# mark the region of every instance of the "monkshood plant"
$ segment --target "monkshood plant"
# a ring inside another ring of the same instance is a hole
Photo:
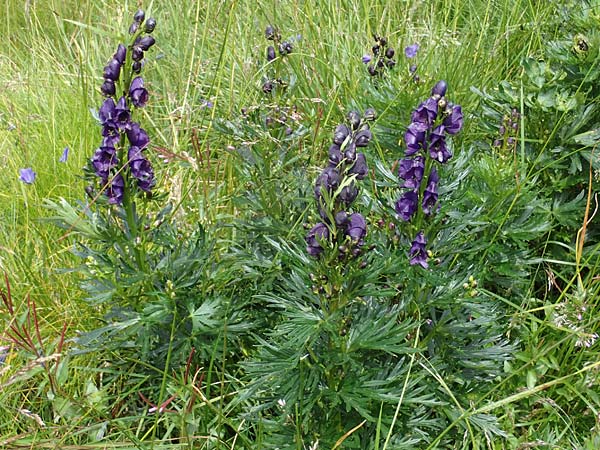
[[[375,115],[371,109],[362,116],[354,111],[349,113],[347,122],[336,127],[330,148],[328,164],[317,178],[314,191],[318,219],[305,236],[306,247],[297,246],[287,240],[272,240],[285,269],[269,293],[255,296],[280,317],[270,331],[260,337],[258,353],[245,366],[250,384],[243,398],[259,402],[247,413],[250,418],[262,417],[261,423],[265,443],[282,448],[332,448],[338,439],[357,426],[355,433],[345,439],[344,448],[371,448],[376,440],[378,416],[385,411],[380,427],[386,431],[393,417],[393,409],[408,386],[407,404],[427,403],[428,396],[412,379],[408,381],[408,361],[412,352],[409,335],[417,326],[411,317],[402,317],[400,308],[391,301],[395,291],[380,281],[386,264],[377,258],[368,242],[367,220],[360,210],[364,207],[359,200],[360,186],[368,173],[364,150],[373,138],[368,123]]]
[[[165,401],[166,377],[172,369],[186,365],[194,369],[217,354],[224,357],[225,351],[218,352],[225,340],[212,341],[223,330],[228,300],[226,290],[214,291],[214,284],[206,282],[209,277],[219,285],[230,284],[227,274],[224,279],[212,269],[212,243],[201,226],[174,220],[172,204],[160,205],[161,195],[157,194],[154,173],[146,153],[150,140],[149,135],[135,118],[151,98],[140,75],[146,61],[145,54],[156,43],[152,34],[157,22],[140,11],[135,14],[129,32],[129,44],[119,44],[117,50],[104,69],[101,91],[105,98],[97,113],[100,144],[90,161],[86,172],[90,183],[86,190],[90,200],[74,208],[64,200],[48,205],[56,212],[55,221],[78,237],[75,252],[84,262],[78,269],[90,302],[103,314],[103,326],[81,334],[76,338],[74,347],[81,352],[116,350],[110,364],[139,364],[138,373],[150,373],[154,375],[145,386],[145,397],[160,402]],[[233,322],[227,333],[235,334],[236,326]],[[139,401],[138,396],[131,396],[134,403]]]

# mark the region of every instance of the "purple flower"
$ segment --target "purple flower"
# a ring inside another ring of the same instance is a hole
[[[342,188],[339,197],[342,202],[347,206],[351,204],[356,198],[358,194],[358,189],[353,182],[351,184]]]
[[[269,62],[273,61],[276,57],[276,55],[275,50],[273,46],[268,46],[267,51],[267,61]]]
[[[333,143],[341,146],[350,133],[350,130],[345,124],[341,124],[336,127],[334,134]]]
[[[100,88],[102,93],[106,96],[111,96],[115,95],[116,91],[116,87],[114,81],[110,79],[105,79],[103,83]]]
[[[409,254],[410,258],[410,264],[413,265],[420,264],[424,269],[428,268],[426,247],[427,241],[422,231],[417,234],[415,239],[412,244]]]
[[[66,163],[69,155],[69,146],[65,147],[61,156],[59,159],[59,162],[64,163]]]
[[[129,96],[132,102],[135,107],[144,107],[148,99],[148,91],[144,87],[144,85],[142,77],[135,77],[131,83],[129,90]]]
[[[113,57],[116,61],[118,61],[121,66],[125,63],[126,55],[126,48],[123,44],[119,44],[116,52]]]
[[[418,196],[416,191],[406,191],[399,200],[395,203],[395,210],[399,217],[404,221],[409,221],[414,214],[417,210],[418,204]]]
[[[415,57],[420,47],[419,44],[415,43],[406,47],[404,50],[405,54],[406,57],[410,59]]]
[[[108,65],[104,67],[103,77],[112,81],[115,82],[119,80],[121,65],[118,60],[113,58],[108,64]]]
[[[400,161],[398,173],[399,177],[405,180],[402,186],[403,188],[418,189],[424,174],[424,158],[420,155],[412,159],[404,159]]]
[[[412,122],[416,122],[431,126],[437,117],[438,111],[438,101],[432,97],[421,103],[417,109],[412,113],[411,120]]]
[[[422,149],[425,150],[426,148],[426,133],[428,126],[422,123],[418,122],[412,122],[408,127],[404,135],[405,141],[407,148],[405,152],[405,156],[409,156],[413,155]]]
[[[444,118],[443,124],[447,133],[451,135],[458,133],[461,129],[463,125],[463,117],[462,110],[460,105],[454,105],[451,109],[450,114]]]
[[[201,108],[213,108],[214,104],[209,100],[203,99],[201,102]]]
[[[92,166],[94,169],[97,176],[105,180],[108,179],[111,169],[115,167],[118,163],[116,150],[105,138],[102,144],[96,151],[92,159]]]
[[[372,138],[372,134],[370,130],[367,129],[359,131],[359,132],[355,134],[354,141],[357,147],[366,147],[369,143]]]
[[[359,153],[356,155],[356,159],[353,165],[348,172],[348,174],[356,174],[356,178],[360,180],[364,179],[368,173],[368,169],[365,156],[363,153]]]
[[[120,129],[125,129],[128,127],[131,115],[124,96],[122,96],[117,103],[115,110],[115,117],[117,125]]]
[[[321,200],[323,196],[322,191],[323,187],[328,193],[330,197],[339,186],[340,180],[340,175],[337,169],[330,167],[326,167],[317,179],[314,191],[317,200]]]
[[[27,184],[33,184],[35,180],[36,176],[36,172],[33,171],[32,168],[23,168],[25,169],[20,169],[20,175],[19,180],[24,183]]]
[[[99,119],[102,126],[106,127],[110,127],[112,128],[116,127],[115,122],[116,116],[115,103],[112,98],[107,98],[103,103],[99,109],[98,114]]]
[[[339,165],[342,160],[343,156],[341,152],[340,146],[336,144],[332,144],[329,148],[329,162],[330,166],[335,167]]]
[[[431,158],[443,164],[449,160],[453,156],[448,149],[445,139],[445,129],[444,125],[440,125],[434,129],[430,135],[430,139],[429,152]]]
[[[123,199],[124,193],[124,181],[123,176],[118,172],[112,179],[110,183],[105,192],[106,195],[110,204],[121,204]]]
[[[323,248],[320,243],[329,239],[329,229],[325,223],[320,222],[313,227],[308,233],[305,239],[307,246],[307,253],[312,256],[317,257],[323,252]]]
[[[362,56],[362,63],[364,64],[368,64],[372,59],[370,55],[366,54]]]
[[[143,154],[141,149],[137,147],[130,147],[128,153],[129,164],[131,173],[137,180],[138,187],[144,191],[150,192],[155,183],[154,174],[152,167],[150,163]]]
[[[145,130],[141,128],[139,124],[133,121],[127,131],[127,136],[131,146],[137,147],[141,149],[146,148],[149,142],[149,137]]]
[[[428,183],[423,194],[422,206],[423,212],[427,215],[432,214],[436,205],[438,201],[438,195],[437,186],[439,181],[439,177],[436,169],[434,167],[430,173],[428,179]]]
[[[354,213],[349,216],[347,223],[347,227],[345,233],[348,236],[355,242],[361,243],[366,235],[366,222],[364,217],[359,213]]]

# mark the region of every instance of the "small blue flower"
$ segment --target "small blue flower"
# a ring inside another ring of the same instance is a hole
[[[32,168],[23,168],[25,169],[20,169],[20,175],[19,180],[27,184],[32,184],[35,180],[36,176],[36,172],[33,171]]]
[[[366,54],[362,56],[362,63],[364,64],[368,64],[372,59],[370,55]]]
[[[59,159],[59,162],[64,163],[66,163],[68,159],[69,153],[69,146],[65,147],[61,156]]]
[[[420,48],[419,44],[415,43],[415,44],[410,45],[405,48],[405,56],[410,59],[415,57]]]

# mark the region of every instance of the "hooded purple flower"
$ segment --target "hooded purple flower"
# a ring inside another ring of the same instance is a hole
[[[102,144],[96,151],[92,159],[92,165],[97,176],[104,180],[108,179],[111,169],[115,167],[118,163],[117,155],[115,147],[108,144],[105,138]]]
[[[412,243],[409,255],[410,257],[410,264],[413,265],[420,264],[424,269],[428,268],[426,247],[427,241],[422,231],[417,234],[415,239]]]
[[[350,130],[345,124],[341,124],[336,127],[334,134],[333,143],[341,146],[350,133]]]
[[[108,65],[104,67],[103,77],[112,81],[115,82],[119,80],[121,65],[117,59],[113,58],[108,64]]]
[[[307,246],[307,253],[312,256],[316,257],[320,255],[323,251],[323,247],[321,246],[321,242],[329,239],[329,230],[326,224],[321,222],[317,224],[310,230],[305,239]]]
[[[424,157],[418,155],[416,158],[410,159],[402,159],[399,165],[398,176],[406,181],[401,187],[413,189],[418,189],[424,174]]]
[[[137,147],[141,149],[146,148],[149,142],[149,137],[145,130],[141,128],[139,124],[133,121],[127,131],[127,136],[131,146]]]
[[[405,47],[404,51],[407,58],[411,59],[415,57],[420,47],[419,44],[416,43]]]
[[[35,180],[36,176],[36,172],[34,172],[32,168],[23,168],[25,169],[20,169],[20,175],[19,180],[26,184],[33,184]]]
[[[409,221],[414,214],[417,210],[418,204],[418,196],[416,191],[406,191],[399,200],[395,203],[395,210],[399,217],[404,221]]]
[[[366,147],[369,143],[372,138],[372,134],[370,130],[367,129],[359,131],[359,132],[355,134],[354,141],[357,147]]]
[[[436,83],[436,84],[432,89],[431,94],[432,96],[443,97],[445,94],[447,90],[447,84],[445,80],[441,80]]]
[[[450,114],[444,118],[443,124],[447,133],[451,135],[458,133],[461,129],[463,125],[463,117],[462,110],[460,105],[454,105],[451,109]]]
[[[118,61],[121,66],[125,63],[126,56],[126,52],[127,52],[126,48],[123,44],[119,44],[116,52],[113,57],[116,61]]]
[[[359,153],[356,155],[356,159],[353,165],[348,172],[348,174],[356,174],[356,179],[360,180],[364,179],[368,173],[368,169],[365,155],[363,153]]]
[[[428,179],[428,183],[424,192],[423,197],[422,206],[423,212],[427,215],[432,214],[436,205],[438,201],[438,194],[437,185],[439,181],[439,177],[436,169],[434,167],[430,173]]]
[[[339,195],[339,199],[347,206],[351,204],[356,198],[358,194],[358,189],[353,182],[351,184],[342,188]]]
[[[115,110],[115,115],[116,123],[119,129],[123,130],[128,128],[131,116],[131,114],[124,96],[122,96],[118,101]]]
[[[434,98],[430,97],[430,98],[420,104],[418,108],[412,113],[411,120],[412,122],[416,122],[431,126],[437,117],[438,111],[438,101]]]
[[[152,167],[150,163],[143,154],[141,149],[137,147],[130,147],[128,153],[129,164],[131,173],[137,180],[138,187],[144,191],[150,192],[155,183],[154,174]]]
[[[405,152],[405,156],[411,156],[418,152],[420,149],[426,150],[426,132],[429,127],[425,124],[417,122],[412,122],[408,127],[404,135],[405,141],[407,148]]]
[[[118,172],[112,179],[110,184],[107,188],[105,192],[106,195],[110,204],[121,204],[123,199],[124,193],[124,181],[123,176]]]
[[[430,137],[429,153],[431,158],[443,164],[447,162],[452,156],[452,155],[448,149],[445,139],[445,129],[444,125],[440,125],[431,132]]]
[[[361,243],[366,235],[366,222],[364,217],[359,213],[353,213],[348,217],[347,226],[345,233],[348,236],[355,242]]]
[[[339,187],[340,179],[340,175],[337,169],[330,167],[326,167],[317,179],[314,191],[317,200],[321,200],[323,196],[322,191],[323,188],[328,192],[331,197],[332,193]]]
[[[343,159],[344,157],[341,152],[340,146],[336,144],[332,144],[329,148],[328,155],[329,153],[329,162],[330,166],[335,167],[337,167]]]
[[[115,119],[116,121],[116,108],[114,100],[111,98],[107,98],[103,103],[99,109],[98,114],[99,119],[102,126],[106,127],[115,128],[116,126]]]
[[[144,87],[144,85],[142,77],[135,77],[131,83],[129,90],[129,96],[134,106],[139,108],[144,106],[148,100],[148,91]]]

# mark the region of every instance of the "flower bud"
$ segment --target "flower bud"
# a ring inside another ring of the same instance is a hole
[[[371,121],[375,120],[377,116],[376,112],[374,108],[367,108],[369,109],[365,110],[364,116],[365,120],[370,121]]]
[[[336,127],[334,134],[333,142],[338,145],[342,145],[343,143],[350,133],[350,131],[346,125],[345,124],[341,124]]]
[[[392,59],[394,57],[395,53],[394,49],[392,48],[388,48],[386,51],[385,56],[390,59]]]
[[[132,65],[132,70],[135,74],[139,74],[140,73],[142,68],[142,64],[141,61],[134,61]]]
[[[447,85],[446,81],[442,80],[439,80],[433,88],[431,92],[432,97],[433,96],[437,96],[435,95],[442,97],[444,96],[447,90]]]
[[[139,27],[139,23],[134,21],[130,26],[129,30],[129,34],[133,35],[134,34],[135,34]]]
[[[350,111],[347,116],[347,118],[351,126],[352,130],[357,130],[360,124],[360,119],[361,121],[360,114],[356,111]]]
[[[146,22],[144,31],[147,33],[151,33],[154,31],[156,24],[156,20],[153,18],[149,18]]]
[[[144,55],[143,51],[140,46],[137,45],[133,47],[132,52],[132,57],[133,61],[139,62],[140,61],[143,59]]]
[[[274,87],[273,83],[271,81],[267,81],[263,84],[262,88],[263,92],[267,94],[272,92]]]
[[[367,69],[369,74],[372,76],[374,76],[378,73],[373,65],[369,65]]]
[[[104,95],[109,96],[115,95],[116,91],[115,84],[113,80],[109,79],[105,79],[104,82],[101,87],[101,91]]]
[[[357,147],[366,147],[372,138],[372,134],[370,130],[366,129],[357,133],[354,139],[355,142]]]
[[[267,49],[267,61],[273,61],[276,57],[275,50],[273,46],[269,46]]]
[[[274,40],[275,38],[275,30],[273,26],[272,25],[268,25],[265,30],[265,36],[267,40]]]
[[[120,70],[121,66],[118,60],[112,59],[108,64],[108,65],[104,67],[103,76],[105,79],[109,79],[115,82],[119,80]]]
[[[117,61],[118,61],[121,66],[124,64],[126,57],[126,48],[123,44],[119,44],[117,50],[114,55],[113,58]]]
[[[145,17],[145,12],[141,9],[137,11],[136,12],[134,15],[134,21],[138,23],[139,24],[144,21]]]

